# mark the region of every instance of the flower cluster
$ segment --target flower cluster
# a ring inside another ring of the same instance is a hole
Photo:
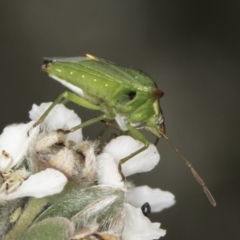
[[[166,231],[160,228],[160,223],[152,223],[148,218],[144,206],[151,207],[151,212],[158,212],[173,205],[175,201],[173,195],[169,192],[144,186],[137,187],[123,179],[118,170],[118,162],[143,146],[143,144],[129,136],[120,136],[113,139],[102,148],[97,141],[83,140],[81,129],[71,133],[66,134],[67,130],[80,124],[81,120],[73,111],[60,104],[54,107],[42,124],[32,127],[50,105],[52,103],[44,103],[39,106],[33,105],[30,115],[31,122],[24,124],[15,124],[6,127],[0,137],[0,238],[5,240],[12,239],[74,239],[148,240],[157,239],[165,235]],[[122,172],[125,177],[135,174],[152,170],[161,159],[155,146],[151,144],[148,148],[122,165]]]

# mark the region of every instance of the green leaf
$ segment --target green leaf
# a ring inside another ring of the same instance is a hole
[[[87,211],[89,215],[89,219],[93,217],[95,218],[99,211],[103,210],[100,206],[104,206],[104,212],[116,203],[118,207],[122,207],[124,199],[124,193],[122,190],[110,187],[102,186],[92,186],[94,187],[89,187],[81,189],[78,189],[78,191],[74,191],[75,194],[69,194],[67,199],[63,197],[58,199],[50,206],[40,215],[38,217],[35,222],[39,222],[45,219],[54,217],[59,216],[64,217],[70,219],[74,216],[82,213],[83,214]],[[112,211],[115,215],[114,207]],[[110,201],[114,198],[113,202]]]
[[[50,218],[35,224],[19,237],[18,236],[17,240],[46,240],[67,240],[73,235],[74,231],[74,227],[73,225],[68,219],[60,217],[56,217],[54,218]]]
[[[6,233],[12,225],[9,220],[10,215],[14,212],[15,209],[24,205],[24,201],[26,201],[26,198],[21,198],[23,199],[18,199],[14,200],[4,203],[0,204],[0,239],[2,239],[2,238]]]

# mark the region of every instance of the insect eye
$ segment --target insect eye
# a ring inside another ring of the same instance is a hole
[[[131,91],[127,93],[129,100],[133,100],[135,98],[136,94],[136,92],[135,91]]]

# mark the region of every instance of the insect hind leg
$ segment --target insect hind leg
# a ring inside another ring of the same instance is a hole
[[[58,104],[64,100],[66,101],[70,101],[76,104],[89,109],[94,110],[101,110],[101,107],[93,104],[81,97],[74,93],[67,91],[66,91],[59,95],[59,96],[49,107],[43,114],[39,119],[38,121],[33,124],[32,128],[28,131],[28,136],[30,131],[30,130],[35,127],[42,123],[54,107]]]

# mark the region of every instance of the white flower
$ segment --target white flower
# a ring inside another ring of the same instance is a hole
[[[166,208],[168,208],[172,206],[175,202],[174,195],[171,193],[167,191],[163,191],[157,188],[153,189],[148,186],[140,186],[134,188],[127,192],[126,201],[130,203],[136,207],[141,207],[144,203],[148,202],[150,204],[152,213],[153,212],[159,212]]]
[[[3,132],[0,137],[0,170],[1,172],[8,171],[13,167],[22,161],[26,155],[30,144],[33,139],[35,138],[39,131],[39,128],[37,127],[32,131],[30,136],[27,135],[28,131],[35,122],[36,121],[32,121],[26,124],[15,124],[7,126],[3,131]]]
[[[119,172],[119,161],[135,152],[144,146],[143,143],[129,136],[120,136],[108,143],[100,154],[96,155],[97,147],[95,142],[83,141],[81,128],[72,133],[63,132],[81,124],[81,120],[74,111],[67,109],[63,104],[57,104],[50,112],[40,126],[31,128],[35,122],[42,116],[52,103],[43,103],[38,106],[34,104],[29,114],[32,121],[26,124],[12,125],[5,128],[0,138],[0,169],[2,181],[0,188],[0,202],[26,197],[41,198],[61,192],[70,178],[75,184],[77,191],[89,192],[86,197],[86,208],[81,209],[87,216],[82,220],[89,224],[93,224],[91,216],[97,216],[99,212],[107,210],[106,219],[103,213],[103,220],[98,223],[100,232],[94,229],[93,234],[113,239],[134,240],[149,240],[158,239],[166,234],[166,231],[160,228],[160,223],[152,223],[143,213],[141,207],[145,202],[149,203],[153,212],[157,212],[174,204],[174,197],[171,193],[157,189],[152,189],[148,186],[132,187],[122,178],[121,173],[126,177],[133,174],[150,171],[159,163],[160,156],[155,146],[151,143],[148,148],[130,159],[122,165],[122,173]],[[24,167],[20,169],[19,165],[26,157],[28,161],[22,163]],[[29,136],[26,134],[31,129]],[[64,131],[55,131],[60,129]]]
[[[49,113],[44,121],[41,126],[45,129],[43,130],[47,132],[60,129],[67,130],[71,129],[71,128],[81,124],[81,120],[78,116],[74,111],[67,108],[62,104],[57,104]],[[52,103],[53,102],[48,102],[50,103],[43,103],[39,105],[33,104],[32,108],[29,113],[29,116],[31,120],[33,120],[37,121],[48,108]],[[81,142],[83,137],[82,135],[82,131],[83,130],[79,129],[74,132],[67,135],[66,140],[67,141],[71,140],[77,143]]]
[[[156,148],[153,144],[150,144],[148,148],[142,152],[133,157],[123,164],[122,165],[122,172],[126,177],[133,174],[137,173],[146,172],[152,170],[158,163],[160,159],[160,156],[157,149]],[[116,163],[118,163],[122,158],[126,157],[143,147],[143,143],[129,136],[119,136],[108,143],[103,150],[104,153],[108,153],[112,155]]]
[[[151,223],[149,219],[142,214],[142,212],[141,208],[136,208],[131,205],[126,203],[124,205],[126,213],[126,215],[124,227],[122,234],[122,239],[125,240],[149,240],[158,239],[166,234],[166,230],[161,229],[160,227],[160,223]]]
[[[63,188],[67,182],[67,179],[64,174],[56,170],[50,168],[30,176],[27,180],[23,181],[22,185],[15,190],[15,191],[8,193],[8,192],[7,188],[4,192],[3,188],[0,194],[0,200],[10,200],[23,197],[29,197],[31,196],[37,198],[41,198],[46,196],[55,194],[60,192],[64,189]]]
[[[4,177],[0,192],[0,201],[9,200],[29,196],[40,198],[48,195],[52,195],[61,192],[67,181],[66,175],[54,169],[47,169],[32,175],[24,169],[16,170],[12,170],[13,168],[18,166],[27,155],[29,150],[36,139],[39,132],[40,127],[38,126],[31,129],[31,128],[36,121],[31,121],[26,124],[14,124],[6,127],[0,137],[0,171]],[[63,122],[62,118],[56,118],[62,113],[74,120],[75,122],[80,123],[79,118],[74,115],[73,111],[68,110],[64,107],[58,105],[57,110],[58,116],[56,116],[55,125],[63,127],[63,125],[56,123]],[[78,131],[77,140],[82,139],[82,135]],[[46,125],[46,129],[50,126]]]

